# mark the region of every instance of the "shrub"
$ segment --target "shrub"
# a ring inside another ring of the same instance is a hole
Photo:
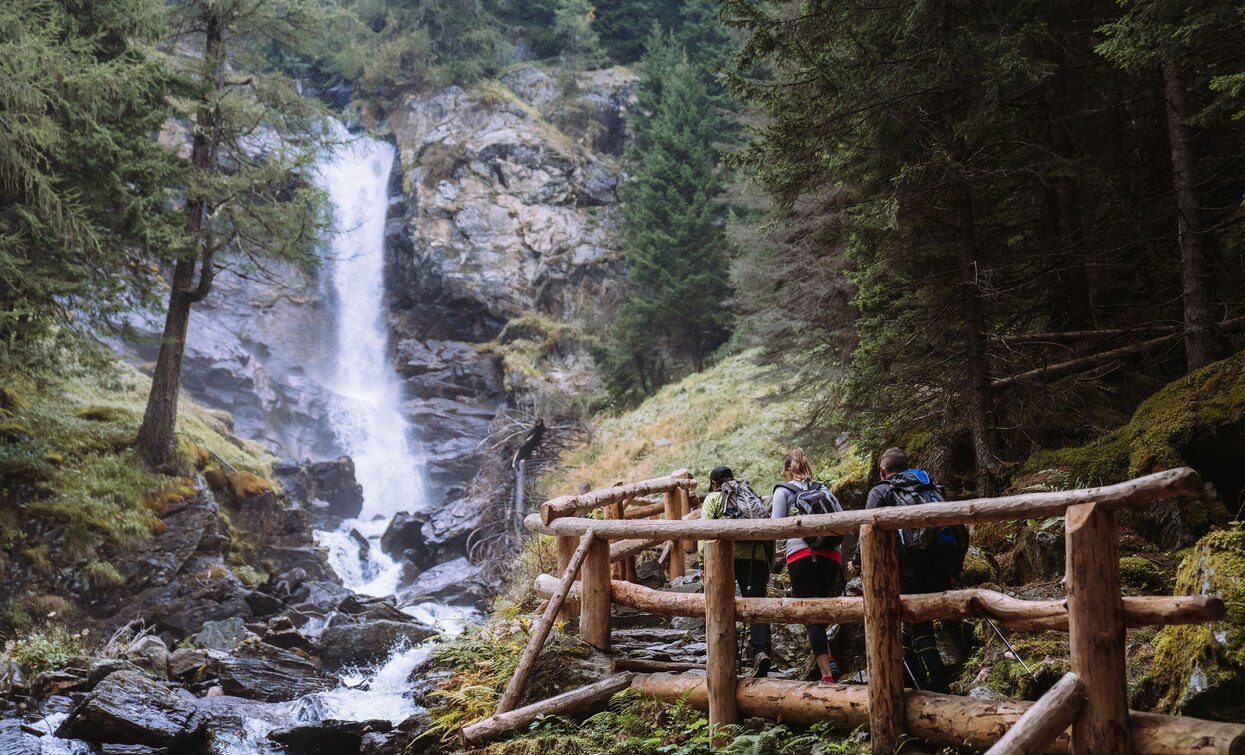
[[[2,657],[16,662],[27,676],[31,677],[45,671],[63,667],[73,658],[86,652],[84,636],[71,632],[62,626],[46,626],[18,639],[7,642]]]

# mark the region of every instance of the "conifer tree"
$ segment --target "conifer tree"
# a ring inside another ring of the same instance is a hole
[[[138,450],[149,467],[160,468],[172,463],[175,449],[174,431],[190,308],[210,294],[216,272],[227,252],[247,263],[261,264],[264,259],[306,260],[323,224],[319,221],[320,192],[297,178],[314,159],[321,140],[316,136],[321,109],[298,94],[294,82],[267,64],[275,50],[295,53],[318,41],[317,28],[326,19],[317,4],[300,0],[194,0],[181,7],[180,37],[198,37],[203,55],[181,59],[191,94],[182,103],[193,123],[189,179],[184,208],[184,233],[170,276],[166,318],[148,402],[138,437]]]
[[[675,55],[672,35],[652,34],[642,66],[641,106],[645,111],[636,124],[636,137],[627,154],[632,174],[622,189],[624,249],[632,293],[616,326],[615,347],[629,353],[615,365],[646,365],[636,371],[662,380],[670,371],[660,362],[669,357],[689,360],[694,370],[702,369],[709,354],[726,339],[731,318],[724,302],[728,293],[728,269],[717,198],[721,192],[717,155],[712,138],[722,130],[700,70],[684,57]],[[655,379],[641,386],[648,391],[656,387]]]

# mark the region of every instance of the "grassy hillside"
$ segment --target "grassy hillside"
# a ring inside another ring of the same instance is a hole
[[[779,482],[783,458],[799,428],[801,405],[774,370],[757,365],[755,350],[729,357],[709,368],[664,388],[633,410],[599,419],[588,441],[564,456],[555,470],[541,481],[544,492],[550,496],[576,491],[584,481],[595,486],[607,485],[619,479],[636,480],[666,474],[681,467],[689,469],[699,479],[706,479],[709,471],[718,464],[730,465],[737,476],[752,480],[759,491],[766,492],[769,485]],[[815,463],[828,462],[832,454],[826,449],[808,448]]]

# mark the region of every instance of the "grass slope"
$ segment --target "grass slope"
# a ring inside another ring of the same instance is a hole
[[[780,480],[781,466],[791,437],[798,428],[800,404],[772,369],[757,365],[755,350],[727,358],[701,372],[667,386],[633,410],[601,419],[586,443],[566,454],[541,485],[548,497],[576,491],[582,482],[602,487],[620,479],[631,481],[663,475],[680,468],[689,469],[699,479],[706,479],[711,468],[722,463],[733,468],[736,476],[753,480],[760,490]]]

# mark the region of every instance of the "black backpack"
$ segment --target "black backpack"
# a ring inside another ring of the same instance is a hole
[[[765,519],[770,517],[771,512],[770,507],[758,494],[753,491],[746,480],[738,480],[732,479],[723,481],[720,488],[723,500],[723,518],[730,519]]]
[[[820,483],[810,481],[807,489],[803,490],[793,483],[784,483],[776,486],[775,491],[782,487],[794,497],[788,508],[789,515],[808,516],[843,512],[842,506],[830,490]],[[833,550],[839,548],[843,540],[842,534],[817,537],[804,537],[803,539],[812,550]]]
[[[906,552],[920,551],[936,554],[936,558],[948,568],[950,576],[959,576],[969,545],[969,531],[966,525],[957,524],[922,528],[899,529],[901,548]],[[880,484],[887,486],[886,494],[893,505],[915,505],[946,501],[942,487],[920,477],[910,470],[885,480]]]

